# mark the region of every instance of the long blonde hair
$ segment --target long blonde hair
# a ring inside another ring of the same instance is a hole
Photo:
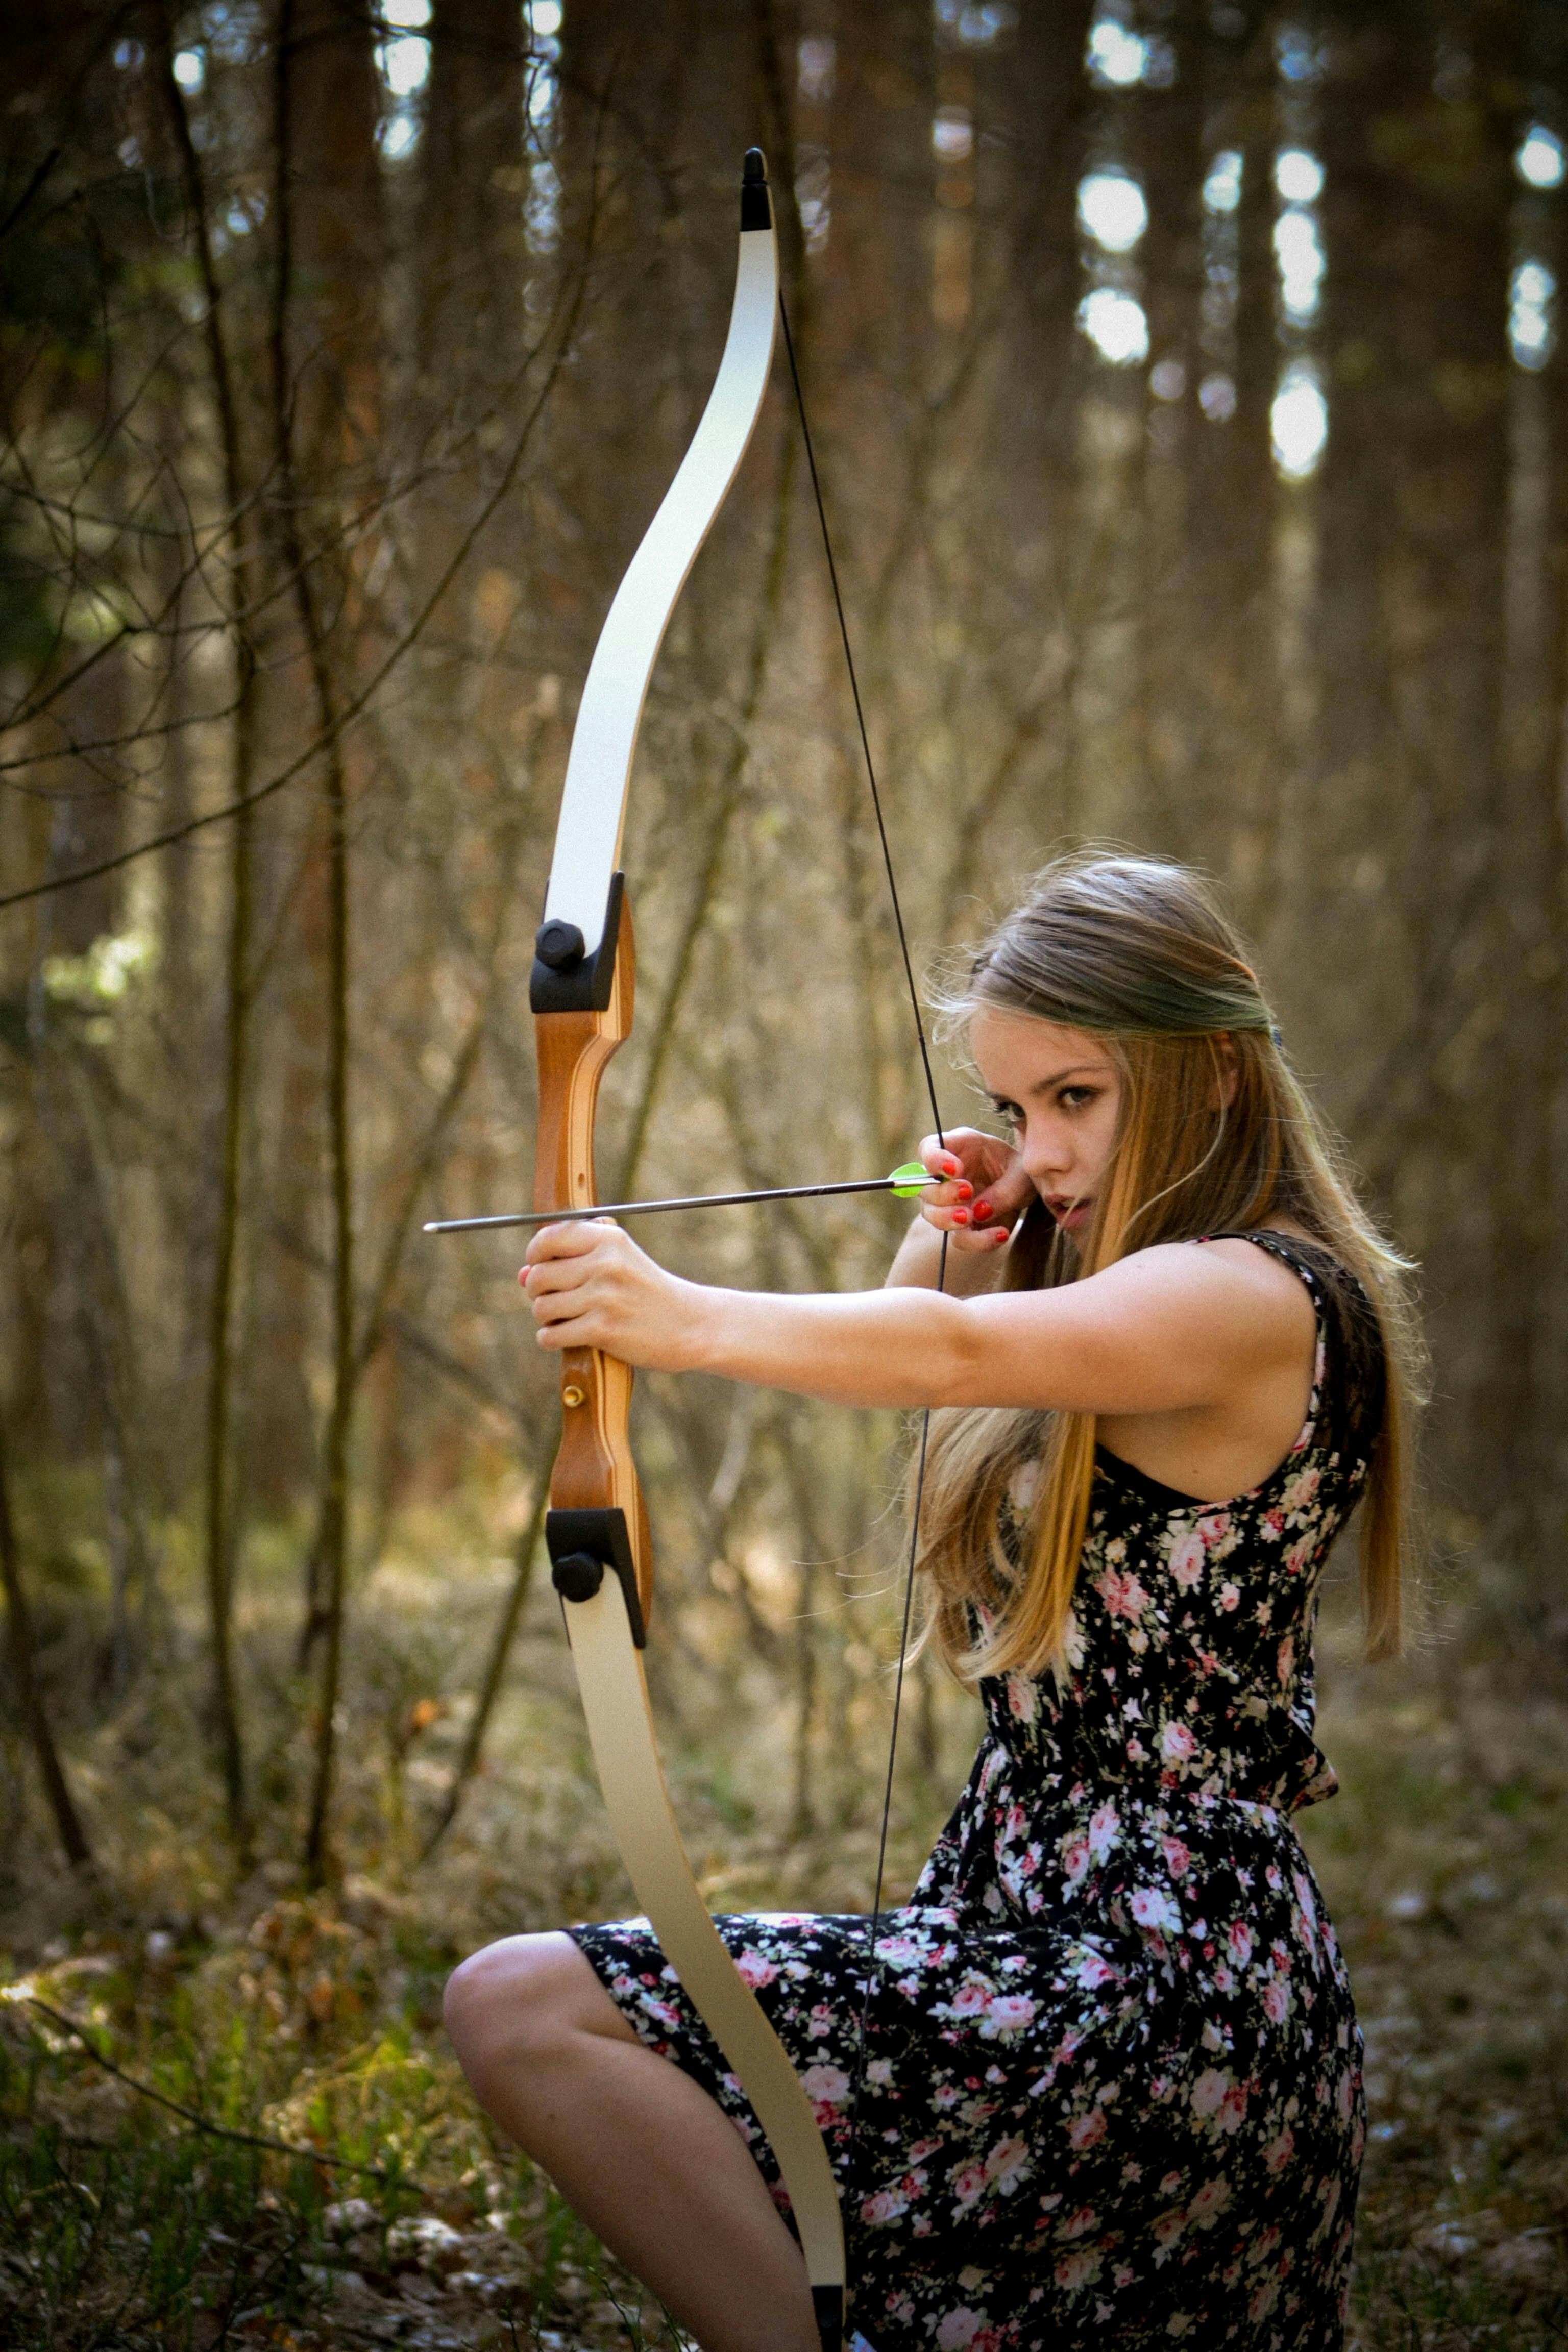
[[[1376,1317],[1385,1373],[1384,1412],[1372,1449],[1361,1534],[1361,1586],[1368,1653],[1383,1658],[1399,1648],[1411,1416],[1420,1400],[1423,1355],[1406,1279],[1411,1265],[1383,1238],[1355,1198],[1343,1153],[1285,1061],[1272,1013],[1237,934],[1201,877],[1173,862],[1102,853],[1059,858],[1035,877],[1024,900],[973,954],[966,971],[938,999],[943,1034],[952,1037],[984,1007],[1101,1034],[1122,1076],[1121,1108],[1110,1173],[1080,1244],[1058,1230],[1042,1202],[1032,1202],[1008,1249],[1007,1287],[1049,1287],[1095,1273],[1148,1245],[1290,1220],[1359,1278]],[[1097,1431],[1090,1412],[950,1409],[932,1414],[918,1529],[917,1564],[929,1575],[927,1631],[962,1679],[1016,1671],[1037,1675],[1061,1658],[1089,1509]],[[1030,1465],[1038,1465],[1022,1578],[1009,1571],[995,1532],[1000,1502]]]

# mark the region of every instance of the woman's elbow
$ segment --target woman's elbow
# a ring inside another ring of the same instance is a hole
[[[969,1310],[969,1303],[954,1301],[942,1345],[931,1352],[930,1402],[934,1409],[986,1406],[998,1402],[998,1369],[994,1341],[989,1345],[979,1318]]]

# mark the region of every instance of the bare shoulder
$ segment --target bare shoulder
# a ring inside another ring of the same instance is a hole
[[[1269,1324],[1278,1329],[1282,1345],[1293,1349],[1316,1331],[1317,1309],[1311,1295],[1299,1273],[1276,1254],[1237,1234],[1171,1246],[1173,1256],[1181,1252],[1196,1265],[1198,1280],[1214,1281],[1217,1293],[1264,1313]],[[1276,1229],[1286,1238],[1310,1242],[1311,1237],[1283,1220]]]
[[[1107,1307],[1122,1302],[1184,1330],[1196,1345],[1209,1339],[1242,1340],[1249,1356],[1296,1358],[1316,1329],[1316,1310],[1311,1296],[1298,1274],[1279,1258],[1245,1238],[1159,1243],[1121,1259],[1082,1287],[1101,1290]]]

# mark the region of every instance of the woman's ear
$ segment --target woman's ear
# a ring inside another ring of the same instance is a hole
[[[1239,1083],[1239,1063],[1233,1039],[1228,1033],[1219,1033],[1214,1039],[1215,1066],[1213,1107],[1219,1111],[1228,1109],[1234,1102]]]

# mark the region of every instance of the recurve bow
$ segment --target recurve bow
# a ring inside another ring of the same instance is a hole
[[[749,443],[767,388],[778,309],[778,264],[772,201],[760,150],[745,156],[735,293],[721,364],[693,440],[616,593],[593,656],[575,723],[530,992],[538,1043],[540,1111],[534,1210],[581,1209],[595,1202],[594,1128],[599,1085],[611,1056],[631,1030],[634,992],[633,928],[619,861],[627,788],[647,683],[674,604]],[[552,1474],[545,1533],[602,1790],[624,1864],[665,1954],[750,2102],[778,2166],[802,2242],[822,2346],[837,2352],[843,2341],[846,2268],[838,2193],[812,2099],[715,1928],[680,1842],[660,1766],[641,1658],[653,1600],[654,1570],[647,1519],[628,1440],[631,1369],[598,1350],[574,1349],[561,1355],[562,1441]]]

